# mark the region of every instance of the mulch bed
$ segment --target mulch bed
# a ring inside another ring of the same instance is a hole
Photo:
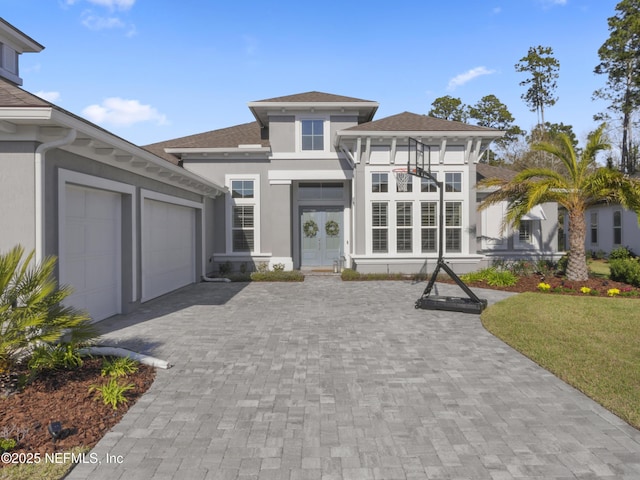
[[[135,388],[125,393],[128,403],[120,405],[115,411],[110,405],[105,405],[100,397],[97,401],[98,392],[89,392],[90,385],[103,384],[109,379],[101,376],[102,359],[98,358],[85,359],[83,366],[74,370],[60,370],[47,374],[42,374],[21,390],[6,397],[0,391],[0,437],[7,436],[20,441],[13,453],[50,453],[69,450],[74,447],[80,446],[93,447],[113,426],[119,422],[124,414],[150,386],[155,378],[155,369],[141,364],[137,372],[123,378],[123,382],[135,384]],[[60,439],[54,444],[47,428],[51,421],[61,421],[64,438]],[[0,468],[7,466],[0,462]]]

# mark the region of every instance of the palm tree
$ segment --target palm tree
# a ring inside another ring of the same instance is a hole
[[[548,202],[556,202],[567,210],[569,221],[569,255],[566,275],[568,280],[581,281],[588,279],[588,270],[585,254],[585,237],[586,233],[585,212],[588,207],[598,203],[615,203],[634,211],[640,216],[640,181],[629,178],[616,170],[596,166],[596,153],[611,148],[604,136],[605,124],[590,134],[586,146],[579,156],[570,138],[564,133],[557,134],[555,142],[542,142],[532,145],[533,150],[547,152],[559,160],[563,166],[562,171],[556,171],[546,168],[529,168],[519,172],[512,180],[488,179],[481,182],[479,187],[498,187],[481,202],[479,210],[503,201],[509,202],[503,225],[513,225],[518,229],[522,217],[534,206]]]

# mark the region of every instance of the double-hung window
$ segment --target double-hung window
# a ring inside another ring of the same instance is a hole
[[[590,212],[590,242],[593,246],[598,244],[598,212]]]
[[[372,202],[372,249],[373,253],[388,253],[388,202]]]
[[[462,252],[462,202],[445,202],[445,247],[447,252]]]
[[[445,192],[455,192],[457,193],[462,192],[462,172],[445,172]]]
[[[303,151],[311,151],[324,150],[324,121],[316,119],[317,120],[301,120],[301,143]]]
[[[374,172],[372,175],[372,193],[388,193],[389,182],[388,177],[389,173],[385,173]]]
[[[534,244],[533,227],[533,221],[529,220],[521,220],[519,230],[519,244],[526,244],[530,245]]]
[[[619,210],[613,212],[613,241],[614,245],[622,245],[622,212]]]
[[[431,253],[437,251],[437,202],[421,202],[421,247],[422,253]]]
[[[252,179],[232,179],[230,183],[231,196],[232,200],[231,207],[231,247],[233,252],[252,252],[256,250],[256,216],[257,212],[256,203],[257,198],[255,193],[256,181]]]
[[[396,202],[396,249],[398,253],[411,253],[413,249],[412,230],[413,202]]]

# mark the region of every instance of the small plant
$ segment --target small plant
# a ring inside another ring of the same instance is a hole
[[[0,431],[0,439],[15,439],[17,444],[20,444],[27,435],[30,429],[19,427],[13,423],[9,426],[4,426]]]
[[[267,262],[259,262],[257,265],[256,271],[259,273],[265,273],[269,271],[269,263]]]
[[[355,281],[360,279],[360,273],[352,269],[346,268],[341,272],[341,279],[344,281]]]
[[[16,447],[18,443],[15,439],[11,438],[0,438],[0,453],[8,452],[12,450]]]
[[[226,262],[220,264],[219,267],[219,272],[221,276],[223,276],[227,275],[231,272],[232,268],[232,265],[230,261],[226,261]]]
[[[631,258],[635,256],[632,251],[628,247],[624,246],[620,246],[610,252],[609,256],[609,260],[625,260]]]
[[[138,369],[138,365],[136,361],[126,357],[117,357],[111,361],[105,358],[102,364],[101,373],[102,377],[106,376],[118,378],[119,377],[123,377],[136,372]]]
[[[547,292],[551,289],[551,285],[547,283],[542,282],[540,283],[539,283],[537,287],[538,289],[539,290],[543,292]]]
[[[242,262],[239,267],[239,269],[240,273],[244,275],[245,274],[247,273],[247,266],[246,262]]]
[[[68,370],[81,367],[83,365],[83,361],[81,357],[78,353],[77,346],[71,343],[64,343],[55,345],[44,344],[39,346],[34,349],[28,362],[28,369],[37,371],[47,370],[66,369]]]
[[[461,279],[465,282],[471,283],[476,282],[485,282],[490,286],[499,287],[512,286],[516,284],[518,279],[516,275],[509,270],[504,270],[494,266],[467,274],[461,276]]]
[[[579,290],[584,294],[590,294],[592,289],[588,287],[584,286]]]
[[[273,265],[273,271],[278,272],[284,271],[285,267],[286,266],[282,263],[278,263]]]
[[[612,288],[607,290],[607,295],[611,297],[616,296],[620,294],[620,290],[616,288]]]
[[[100,394],[96,396],[96,400],[102,399],[103,403],[106,405],[111,405],[114,410],[116,410],[120,404],[129,402],[124,393],[135,388],[134,384],[126,384],[119,382],[117,378],[111,377],[107,383],[103,385],[90,385],[89,392],[97,391]]]

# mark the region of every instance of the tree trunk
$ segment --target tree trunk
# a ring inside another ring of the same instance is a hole
[[[567,279],[571,281],[583,281],[588,279],[588,268],[585,255],[585,243],[586,227],[583,209],[574,209],[568,212],[569,220],[569,255],[566,273]]]

